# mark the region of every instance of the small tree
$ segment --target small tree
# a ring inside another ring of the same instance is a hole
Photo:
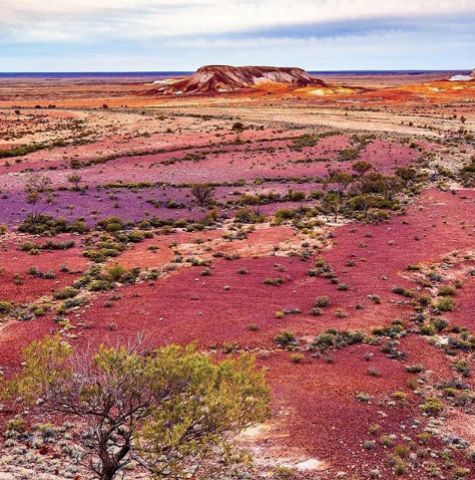
[[[361,177],[362,177],[369,171],[373,168],[372,164],[366,161],[361,160],[354,163],[353,162],[352,168],[355,173],[356,173]]]
[[[327,190],[331,186],[333,187],[330,191],[322,196],[319,207],[322,212],[326,214],[333,214],[335,223],[337,221],[340,213],[346,203],[346,194],[348,189],[354,180],[352,176],[340,170],[330,171],[323,185],[324,190]]]
[[[366,217],[367,217],[373,202],[373,196],[366,194],[359,194],[352,197],[348,202],[349,205],[352,209],[362,211]]]
[[[352,176],[340,170],[334,171],[329,171],[327,183],[336,185],[338,192],[342,195],[345,193],[349,186],[353,181]]]
[[[29,178],[25,185],[25,194],[27,203],[33,206],[33,212],[30,214],[33,221],[37,218],[41,211],[39,211],[38,206],[42,201],[48,204],[52,204],[53,198],[51,184],[51,179],[45,175],[34,174]]]
[[[74,185],[74,190],[78,191],[80,190],[79,183],[80,183],[82,179],[81,175],[74,173],[69,176],[68,179],[69,182]]]
[[[205,206],[211,204],[213,200],[214,196],[214,189],[211,185],[207,184],[194,184],[192,187],[191,192],[200,206]]]
[[[345,204],[345,199],[343,195],[339,192],[331,192],[324,195],[321,200],[320,205],[320,209],[324,213],[329,215],[333,215],[334,219],[334,223],[338,221],[339,215]]]
[[[411,167],[398,167],[395,172],[396,176],[400,178],[403,183],[407,186],[409,186],[413,184],[417,179],[417,171],[415,168]]]
[[[386,199],[390,201],[393,201],[396,195],[402,188],[402,183],[399,177],[395,176],[385,177],[384,184],[384,190],[383,192]]]
[[[267,415],[268,390],[262,372],[256,371],[253,359],[248,356],[214,363],[209,356],[199,353],[193,346],[183,347],[172,345],[160,348],[146,355],[139,354],[136,349],[100,347],[92,359],[76,354],[72,347],[56,336],[33,342],[24,352],[24,369],[9,385],[9,392],[25,402],[34,403],[42,399],[42,408],[52,413],[77,417],[80,423],[86,422],[87,434],[79,436],[78,440],[89,453],[87,465],[99,480],[112,480],[133,458],[159,478],[166,471],[174,479],[191,460],[201,460],[211,445],[224,445],[224,435],[265,419]]]

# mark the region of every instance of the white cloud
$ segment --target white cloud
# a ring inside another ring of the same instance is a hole
[[[230,63],[238,65],[251,64],[298,66],[311,70],[396,69],[473,69],[473,54],[467,43],[457,37],[440,35],[427,37],[416,32],[385,32],[365,35],[329,38],[269,38],[226,40],[218,38],[211,40],[201,39],[197,41],[167,39],[158,45],[151,44],[149,48],[125,51],[119,48],[105,51],[95,48],[85,49],[81,46],[71,47],[72,51],[63,51],[54,47],[32,52],[26,51],[19,55],[0,49],[0,65],[5,66],[7,71],[86,71],[129,70],[133,71],[170,70],[192,70],[207,63]]]
[[[16,42],[40,41],[91,40],[103,37],[140,38],[219,34],[284,26],[391,16],[424,16],[475,12],[475,0],[273,0],[100,0],[10,0],[2,0],[0,22],[0,29],[6,37]]]

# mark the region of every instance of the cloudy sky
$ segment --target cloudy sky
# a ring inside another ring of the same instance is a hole
[[[293,65],[315,70],[392,69],[467,69],[475,67],[475,0],[99,0],[0,0],[0,71],[119,71],[192,70],[204,64],[225,63],[240,65]]]

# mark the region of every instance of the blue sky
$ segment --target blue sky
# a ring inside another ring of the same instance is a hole
[[[0,71],[71,71],[192,70],[204,64],[221,63],[240,65],[265,65],[298,66],[311,70],[398,69],[475,69],[475,0],[173,0],[61,0],[1,0],[0,37]]]

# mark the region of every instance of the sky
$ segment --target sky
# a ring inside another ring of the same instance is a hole
[[[475,66],[475,0],[99,0],[0,0],[0,72],[131,71],[189,71],[208,64],[299,66],[309,70],[471,69]]]

